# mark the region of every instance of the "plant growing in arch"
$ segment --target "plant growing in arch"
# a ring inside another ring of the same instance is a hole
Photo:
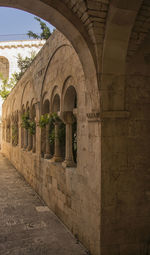
[[[39,126],[42,128],[46,127],[47,124],[49,124],[49,131],[50,129],[49,140],[50,144],[54,144],[54,141],[56,136],[55,135],[55,127],[54,125],[56,121],[60,122],[59,127],[58,138],[61,144],[65,144],[65,126],[63,122],[61,120],[57,114],[58,113],[50,113],[52,114],[47,114],[41,115],[40,121],[39,122]]]
[[[26,129],[27,130],[29,130],[30,134],[34,135],[36,131],[36,125],[35,121],[31,120],[29,116],[29,113],[28,112],[26,113],[21,116],[22,120],[22,124],[21,122],[22,127]]]

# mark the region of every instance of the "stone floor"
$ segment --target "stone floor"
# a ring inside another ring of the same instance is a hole
[[[0,255],[83,255],[87,254],[82,246],[74,239],[70,233],[58,219],[39,198],[32,188],[30,187],[6,158],[0,153]]]

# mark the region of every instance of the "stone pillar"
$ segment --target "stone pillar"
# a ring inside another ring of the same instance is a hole
[[[10,125],[10,133],[9,131],[10,135],[9,141],[12,145],[13,143],[13,139],[12,138],[13,134],[12,133],[12,129],[14,125],[14,120],[15,119],[11,118]]]
[[[21,127],[21,148],[24,148],[24,136],[25,134],[24,129],[25,128]]]
[[[21,112],[19,112],[18,115],[18,144],[21,149],[22,147],[22,133],[21,120]]]
[[[24,129],[22,126],[22,116],[23,112],[21,110],[19,113],[19,144],[22,149],[24,148],[24,132],[25,134]]]
[[[41,128],[40,128],[38,123],[39,123],[41,113],[40,115],[40,102],[38,102],[35,104],[36,112],[36,117],[35,117],[37,125],[36,126],[36,132],[35,137],[36,147],[35,145],[36,149],[36,153],[40,158],[41,156]]]
[[[26,149],[28,145],[28,130],[24,128],[24,144],[23,142],[24,146],[24,149]]]
[[[53,160],[56,162],[61,162],[63,160],[61,152],[61,146],[58,135],[59,129],[60,121],[56,121],[55,124],[55,134],[54,149],[54,155]]]
[[[52,156],[50,150],[49,135],[49,124],[47,124],[46,127],[46,136],[45,140],[46,146],[46,150],[44,156],[45,159],[49,159],[53,157]]]
[[[35,153],[36,151],[36,135],[35,133],[32,137],[32,152]]]
[[[74,167],[76,165],[73,158],[73,154],[72,141],[72,124],[74,123],[75,119],[72,112],[70,111],[66,111],[68,112],[63,112],[62,114],[62,118],[66,126],[66,137],[65,154],[65,161],[61,164],[65,167]]]
[[[32,136],[29,130],[28,131],[28,145],[27,149],[29,152],[32,148]]]

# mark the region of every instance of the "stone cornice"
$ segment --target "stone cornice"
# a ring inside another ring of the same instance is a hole
[[[45,44],[45,40],[22,40],[18,41],[10,41],[0,42],[0,49],[5,49],[5,48],[9,49],[14,48],[24,48],[41,47]]]
[[[100,114],[100,112],[95,112],[87,113],[87,118],[88,122],[100,122],[105,120],[106,119],[126,119],[130,117],[130,112],[126,111],[105,111]]]

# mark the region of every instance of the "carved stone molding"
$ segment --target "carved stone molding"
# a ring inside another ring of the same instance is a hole
[[[100,122],[101,121],[100,116],[100,112],[90,112],[92,113],[87,113],[87,118],[89,122]]]
[[[88,122],[100,122],[105,120],[106,119],[124,119],[129,118],[130,114],[130,112],[126,111],[105,111],[100,114],[100,112],[95,112],[87,113],[87,116]]]
[[[118,119],[129,118],[130,114],[130,112],[126,111],[105,111],[102,113],[102,117],[103,121],[105,119]]]

